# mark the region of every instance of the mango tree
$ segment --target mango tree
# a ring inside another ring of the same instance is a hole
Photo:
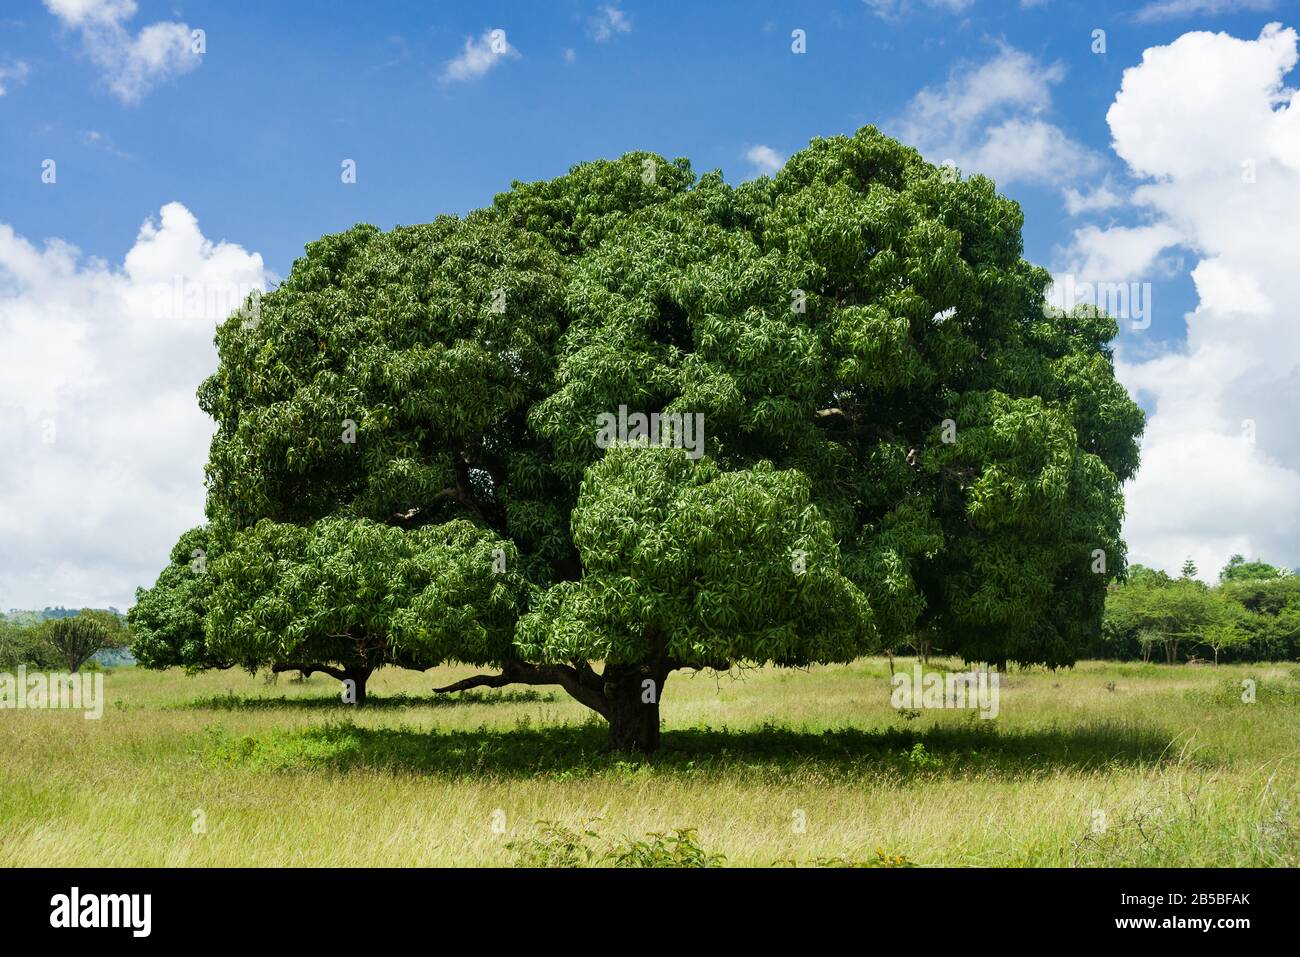
[[[334,660],[498,664],[501,668],[448,686],[554,683],[609,720],[614,747],[649,751],[658,744],[658,705],[667,673],[678,668],[829,662],[912,643],[972,660],[1068,665],[1098,633],[1107,584],[1124,566],[1121,484],[1135,472],[1142,413],[1115,379],[1110,349],[1117,324],[1089,306],[1066,313],[1044,306],[1050,274],[1022,259],[1022,211],[986,178],[959,179],[869,126],[853,136],[816,140],[774,176],[734,186],[648,152],[580,165],[552,181],[516,184],[481,211],[387,231],[364,225],[310,244],[282,284],[218,328],[219,367],[198,396],[217,425],[207,469],[209,535],[231,559],[214,562],[216,606],[205,622],[205,647],[234,659],[313,665],[327,652]],[[417,558],[437,534],[438,558],[459,570],[454,580],[379,571]],[[346,573],[299,582],[340,548]],[[483,539],[438,531],[468,522]],[[512,582],[500,595],[502,550]],[[636,426],[609,441],[611,421]]]

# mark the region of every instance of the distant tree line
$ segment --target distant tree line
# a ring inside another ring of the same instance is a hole
[[[1189,558],[1178,577],[1140,565],[1131,565],[1124,579],[1109,586],[1100,634],[1091,651],[1092,657],[1125,660],[1177,662],[1198,658],[1215,662],[1300,659],[1300,577],[1284,568],[1234,555],[1220,572],[1218,584],[1208,585],[1198,579],[1196,566]]]
[[[42,612],[14,611],[0,617],[0,671],[9,671],[21,665],[47,670],[62,669],[76,673],[97,653],[104,650],[125,648],[129,643],[128,630],[123,616],[115,609],[82,609],[74,611],[60,607],[56,609],[46,608]]]

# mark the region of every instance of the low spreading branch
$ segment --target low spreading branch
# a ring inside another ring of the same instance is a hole
[[[604,680],[588,666],[583,670],[570,665],[538,665],[512,661],[504,663],[501,673],[496,675],[479,675],[464,679],[444,687],[434,689],[435,693],[449,693],[479,687],[497,688],[514,683],[536,686],[541,685],[559,685],[573,697],[605,718],[609,718],[609,705],[604,693]]]
[[[350,675],[345,670],[328,665],[317,663],[278,663],[271,666],[272,673],[282,673],[296,671],[308,676],[315,672],[321,672],[342,681],[347,679]]]

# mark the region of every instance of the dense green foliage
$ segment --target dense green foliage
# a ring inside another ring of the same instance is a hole
[[[585,576],[550,588],[519,627],[519,650],[526,659],[556,663],[584,659],[633,664],[661,654],[687,668],[739,661],[770,661],[787,665],[850,660],[860,655],[873,631],[869,603],[840,571],[839,553],[828,523],[811,504],[807,479],[798,471],[777,472],[768,464],[726,473],[710,462],[696,466],[679,449],[619,447],[589,469],[573,517],[573,533]]]
[[[55,666],[56,662],[53,650],[42,639],[35,622],[20,619],[12,620],[6,617],[0,617],[0,671],[11,672],[21,665],[43,669]]]
[[[1229,560],[1225,567],[1221,570],[1219,578],[1221,582],[1254,581],[1278,579],[1287,577],[1291,574],[1289,570],[1260,561],[1246,561],[1243,555],[1235,554]]]
[[[171,551],[170,560],[151,589],[137,589],[136,602],[128,613],[133,652],[140,665],[156,668],[183,666],[192,671],[216,667],[228,667],[231,663],[220,658],[208,649],[205,637],[205,624],[210,604],[213,579],[208,574],[211,544],[206,527],[185,532]]]
[[[463,519],[408,531],[364,520],[328,518],[308,526],[262,521],[236,540],[235,546],[215,561],[211,572],[218,583],[211,601],[209,651],[253,668],[262,662],[339,663],[364,670],[391,663],[422,667],[451,658],[477,664],[499,664],[509,658],[514,626],[526,600],[526,584],[516,572],[492,573],[495,549],[506,566],[514,557],[513,545]]]
[[[1043,308],[1049,273],[1022,260],[1021,210],[982,176],[958,181],[870,126],[853,136],[816,140],[775,176],[737,186],[645,152],[581,165],[551,181],[516,185],[484,210],[385,232],[366,225],[312,243],[282,284],[218,329],[219,369],[200,389],[200,404],[218,423],[207,471],[212,584],[185,582],[176,554],[138,616],[151,663],[284,665],[308,650],[342,664],[364,631],[372,659],[427,667],[445,660],[504,664],[503,679],[558,683],[607,716],[638,681],[659,684],[672,668],[828,661],[910,644],[975,659],[1069,664],[1098,636],[1107,582],[1124,568],[1121,483],[1134,474],[1143,415],[1114,378],[1110,348],[1117,324],[1089,307],[1065,316]],[[703,418],[702,456],[644,446],[610,451],[595,440],[598,420],[619,411]],[[487,542],[507,550],[510,585],[483,551]],[[339,548],[339,575],[308,576]],[[216,600],[199,640],[203,588]],[[433,575],[427,546],[457,574]],[[485,538],[437,531],[467,521]],[[597,676],[590,659],[625,669]]]
[[[1300,658],[1300,577],[1262,562],[1247,562],[1235,555],[1220,573],[1218,586],[1210,587],[1186,574],[1178,578],[1136,564],[1129,570],[1126,581],[1112,586],[1107,600],[1102,639],[1090,651],[1097,657],[1149,660],[1154,646],[1160,645],[1166,662],[1179,661],[1179,653],[1208,655],[1216,661],[1294,660]]]

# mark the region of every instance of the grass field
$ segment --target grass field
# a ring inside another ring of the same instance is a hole
[[[106,675],[107,706],[101,721],[58,711],[0,711],[0,862],[23,866],[386,865],[498,865],[608,860],[610,854],[640,848],[653,860],[701,854],[730,865],[794,864],[1300,866],[1300,666],[1173,666],[1087,662],[1067,671],[1014,670],[1002,680],[1000,714],[993,722],[959,711],[899,712],[890,707],[887,662],[870,658],[848,666],[671,676],[664,695],[664,751],[643,762],[606,753],[604,727],[558,689],[433,697],[428,689],[469,673],[452,667],[422,674],[386,669],[371,679],[371,700],[361,713],[341,705],[331,678],[267,681],[235,671],[197,676],[122,668]],[[647,836],[694,828],[687,843]],[[1257,682],[1255,704],[1239,700],[1246,677]]]

